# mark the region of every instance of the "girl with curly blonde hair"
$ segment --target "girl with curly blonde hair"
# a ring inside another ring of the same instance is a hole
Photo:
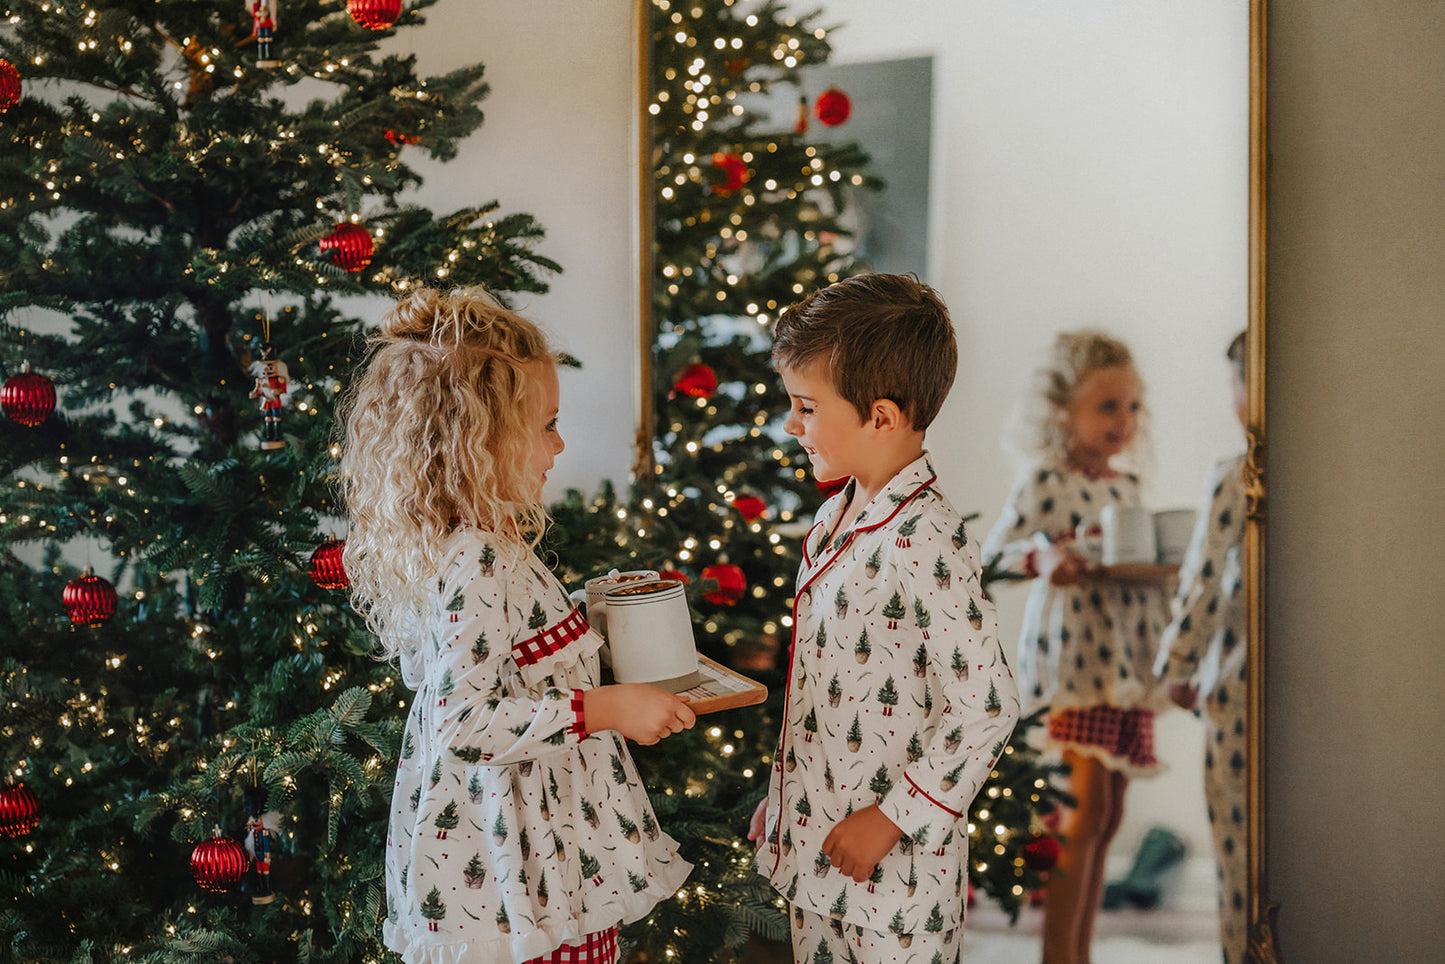
[[[682,884],[691,868],[659,827],[623,739],[647,744],[694,724],[685,698],[642,684],[598,686],[600,640],[533,550],[546,525],[542,483],[564,445],[556,427],[560,393],[554,352],[539,329],[478,288],[448,291],[421,290],[401,301],[383,320],[343,411],[342,487],[351,522],[344,556],[355,604],[415,695],[406,725],[392,804],[386,866],[388,908],[384,940],[409,963],[615,961],[617,925],[641,918]]]
[[[1121,468],[1137,448],[1144,409],[1144,389],[1127,345],[1099,331],[1078,331],[1059,334],[1029,396],[1034,415],[1022,434],[1032,450],[1001,516],[985,543],[982,555],[1000,569],[1032,581],[1016,663],[1021,697],[1034,708],[1047,705],[1049,742],[1070,768],[1070,788],[1077,801],[1065,824],[1057,872],[1050,875],[1045,906],[1044,964],[1082,964],[1088,960],[1094,922],[1103,894],[1105,857],[1120,823],[1128,779],[1157,771],[1153,744],[1153,712],[1162,702],[1152,667],[1160,633],[1167,622],[1167,598],[1163,582],[1134,581],[1081,552],[1075,539],[1098,528],[1105,506],[1132,507],[1141,505],[1139,476]]]

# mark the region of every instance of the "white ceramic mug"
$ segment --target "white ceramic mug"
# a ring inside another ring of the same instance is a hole
[[[584,584],[584,589],[576,590],[569,594],[573,603],[585,605],[585,613],[589,625],[605,639],[607,638],[605,592],[609,589],[630,583],[655,581],[660,577],[656,570],[643,570],[621,571],[614,569],[609,573],[587,580]]]
[[[649,683],[674,692],[687,690],[703,682],[698,670],[698,661],[690,614],[682,582],[675,580],[653,580],[612,587],[604,593],[614,679],[620,683]]]
[[[1102,530],[1102,561],[1104,565],[1157,562],[1153,513],[1142,506],[1126,506],[1110,505],[1103,508],[1100,519]]]
[[[1182,564],[1192,538],[1196,516],[1195,510],[1187,508],[1158,510],[1154,514],[1154,522],[1159,562],[1168,565],[1177,565]]]

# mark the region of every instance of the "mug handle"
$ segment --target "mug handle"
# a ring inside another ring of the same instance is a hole
[[[583,609],[585,616],[587,597],[587,593],[585,589],[578,589],[569,593],[569,600],[575,604],[580,605]]]

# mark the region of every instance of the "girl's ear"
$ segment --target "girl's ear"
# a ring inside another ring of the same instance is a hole
[[[891,430],[908,426],[908,420],[897,404],[890,399],[884,398],[873,401],[871,408],[871,425],[876,430]]]

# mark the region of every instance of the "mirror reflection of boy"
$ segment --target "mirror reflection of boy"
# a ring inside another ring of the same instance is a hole
[[[824,506],[805,540],[794,608],[794,634],[781,738],[767,796],[753,817],[748,837],[759,844],[756,866],[790,902],[794,956],[797,961],[956,960],[960,951],[967,878],[967,810],[1009,738],[1018,715],[1017,687],[999,646],[995,610],[981,589],[978,546],[940,490],[923,438],[955,378],[957,348],[946,308],[936,292],[909,276],[874,274],[839,281],[784,311],[774,329],[773,359],[792,401],[783,429],[799,439],[818,481],[849,480]]]
[[[1172,621],[1162,635],[1155,671],[1174,704],[1198,712],[1200,700],[1206,721],[1205,790],[1219,869],[1220,933],[1225,964],[1241,964],[1247,945],[1247,736],[1244,716],[1247,692],[1247,617],[1243,561],[1246,514],[1243,454],[1219,461],[1208,480],[1172,606]],[[1226,353],[1231,364],[1233,406],[1240,424],[1247,427],[1244,332],[1232,341]]]

